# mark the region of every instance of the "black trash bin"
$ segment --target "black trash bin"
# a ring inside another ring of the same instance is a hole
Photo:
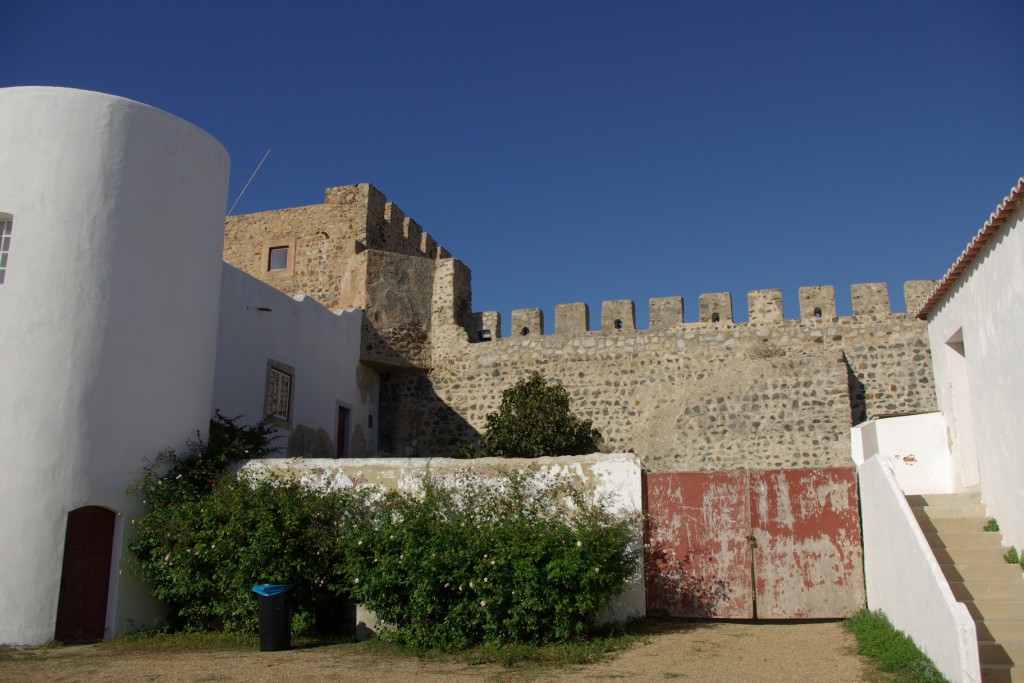
[[[291,617],[291,608],[289,591],[293,588],[293,584],[260,584],[252,587],[252,591],[259,595],[259,603],[258,607],[259,621],[260,651],[277,651],[290,649]]]

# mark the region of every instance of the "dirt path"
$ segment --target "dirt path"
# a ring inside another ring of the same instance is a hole
[[[473,665],[384,654],[357,643],[273,653],[242,651],[184,652],[148,651],[126,651],[94,645],[10,651],[0,651],[0,681],[40,681],[246,681],[276,683],[292,681],[332,681],[358,683],[380,680],[440,683],[467,681],[567,682],[572,681],[688,681],[740,683],[750,681],[814,683],[818,681],[853,682],[885,680],[870,662],[856,654],[854,638],[840,623],[784,623],[668,622],[653,626],[648,641],[601,663],[560,669],[531,666],[509,669],[494,665]]]

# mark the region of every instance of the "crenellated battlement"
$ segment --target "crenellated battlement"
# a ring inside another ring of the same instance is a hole
[[[437,244],[436,240],[414,220],[406,215],[398,205],[388,200],[382,192],[368,182],[356,185],[334,187],[325,189],[325,205],[344,212],[354,209],[365,216],[365,237],[364,248],[374,249],[409,255],[415,255],[433,259],[451,258],[450,252]]]
[[[788,319],[784,318],[782,292],[779,288],[748,291],[748,323],[734,322],[732,295],[728,292],[700,294],[698,304],[699,320],[687,322],[684,317],[684,301],[682,297],[651,298],[649,302],[649,330],[659,330],[677,326],[740,325],[756,326],[781,324]],[[599,329],[591,330],[589,306],[585,303],[558,304],[555,308],[555,335],[579,335],[587,333],[609,333],[636,332],[635,303],[631,300],[611,300],[602,303]],[[894,313],[891,308],[887,285],[883,283],[860,283],[851,286],[852,319],[878,319],[888,317],[906,317],[906,313]],[[805,286],[799,289],[799,317],[793,320],[810,323],[838,320],[834,286]],[[516,309],[512,312],[511,335],[516,337],[545,335],[543,309]],[[488,341],[501,338],[501,313],[491,311],[472,314],[471,323],[475,327],[469,330],[471,342]],[[936,285],[934,280],[906,281],[903,294],[907,311],[913,311]]]

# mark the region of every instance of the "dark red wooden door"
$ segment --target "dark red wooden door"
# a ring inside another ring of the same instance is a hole
[[[649,612],[692,617],[789,619],[847,617],[865,605],[858,494],[855,471],[849,467],[831,469],[712,473],[645,474],[645,501],[648,524],[647,603]]]
[[[103,638],[105,625],[115,517],[115,513],[105,508],[90,506],[77,509],[69,513],[66,535],[55,632],[55,640],[67,643],[96,641]]]
[[[847,617],[864,606],[865,600],[859,503],[856,473],[851,467],[803,470],[780,470],[749,473],[751,528],[754,537],[753,564],[756,581],[757,617],[767,619],[832,618]]]
[[[748,538],[747,477],[745,471],[738,472],[645,474],[645,486],[648,521],[648,543],[651,548],[647,570],[647,603],[649,611],[675,616],[731,618],[753,618],[754,610]]]

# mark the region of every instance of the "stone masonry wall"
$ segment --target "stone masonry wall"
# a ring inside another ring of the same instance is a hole
[[[636,452],[653,471],[810,467],[849,465],[849,427],[868,418],[936,410],[925,322],[891,312],[885,284],[853,285],[853,316],[838,318],[832,286],[800,288],[800,319],[784,320],[780,290],[761,290],[748,294],[749,323],[735,324],[731,293],[702,294],[697,307],[699,322],[684,322],[684,301],[676,296],[650,301],[650,330],[636,330],[634,302],[626,300],[603,302],[596,331],[591,331],[589,307],[582,303],[559,305],[546,333],[543,310],[525,309],[511,312],[513,337],[501,339],[501,316],[495,312],[472,313],[470,272],[375,188],[366,184],[327,189],[324,204],[227,218],[224,260],[289,294],[305,293],[330,308],[365,308],[360,360],[381,373],[379,448],[398,456],[453,456],[461,442],[475,438],[506,387],[536,371],[563,384],[573,397],[576,413],[593,421],[611,450]],[[911,312],[935,283],[918,280],[903,288]],[[288,249],[288,267],[270,270],[270,249]]]
[[[867,417],[936,410],[925,324],[904,314],[891,314],[884,284],[854,286],[855,316],[837,318],[831,288],[802,288],[800,320],[784,320],[778,289],[750,293],[750,323],[733,323],[730,295],[702,296],[701,322],[682,323],[682,299],[652,299],[651,330],[633,331],[632,302],[605,302],[600,332],[587,330],[589,316],[583,303],[557,307],[555,334],[539,334],[543,322],[534,309],[513,312],[513,337],[500,340],[500,316],[492,313],[472,314],[472,324],[488,325],[493,341],[472,343],[480,337],[477,329],[434,349],[429,376],[391,375],[382,387],[382,403],[387,402],[391,415],[385,440],[394,455],[451,455],[461,441],[477,436],[486,415],[497,408],[504,388],[536,371],[562,383],[573,397],[576,414],[594,421],[611,450],[636,452],[652,471],[717,470],[745,467],[816,467],[849,465],[849,427]]]
[[[366,312],[363,325],[362,360],[376,367],[427,369],[430,361],[430,336],[434,272],[437,264],[451,259],[451,254],[371,184],[362,184],[326,189],[324,204],[228,217],[226,225],[224,260],[249,274],[293,296],[301,293],[315,298],[330,309],[363,308]],[[270,270],[270,250],[285,249],[288,254],[287,268]]]
[[[363,253],[372,250],[432,260],[449,258],[450,254],[396,205],[387,201],[385,195],[369,184],[327,188],[323,204],[228,217],[226,222],[224,260],[247,273],[291,295],[304,294],[314,297],[329,309],[372,307],[367,299],[367,267]],[[269,249],[287,246],[289,262],[287,269],[269,270]]]

